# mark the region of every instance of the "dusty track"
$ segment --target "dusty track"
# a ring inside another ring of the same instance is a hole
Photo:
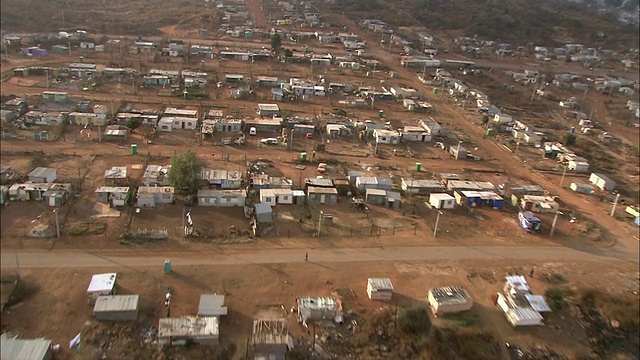
[[[15,267],[15,258],[19,259],[20,267],[31,268],[98,267],[124,267],[159,266],[166,259],[171,259],[173,265],[181,266],[212,265],[231,265],[297,263],[305,262],[304,255],[309,252],[310,261],[317,263],[330,263],[398,261],[434,261],[445,259],[453,261],[462,260],[511,260],[534,261],[623,261],[638,262],[638,258],[625,254],[610,253],[594,254],[564,247],[544,246],[536,247],[512,246],[420,246],[416,247],[352,248],[330,249],[294,249],[247,251],[225,251],[204,255],[200,253],[164,253],[141,256],[131,256],[129,251],[111,251],[103,252],[81,251],[36,251],[13,253],[4,251],[1,255],[1,263],[3,268]]]

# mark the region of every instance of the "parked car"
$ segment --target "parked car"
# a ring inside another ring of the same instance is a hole
[[[278,139],[274,138],[264,138],[266,139],[261,139],[261,143],[263,144],[270,145],[277,145],[278,143]]]
[[[306,138],[309,139],[313,139],[313,133],[309,132],[306,133]]]
[[[320,173],[325,173],[326,171],[327,164],[325,163],[319,163],[317,168],[317,172]]]
[[[249,135],[255,136],[257,133],[257,129],[255,127],[251,127],[249,130]]]

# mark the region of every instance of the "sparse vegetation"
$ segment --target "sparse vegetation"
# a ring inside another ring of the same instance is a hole
[[[401,310],[398,316],[398,324],[401,330],[405,333],[418,336],[428,334],[431,328],[431,321],[425,307],[412,307],[410,308],[406,308]]]
[[[577,138],[574,134],[570,133],[568,134],[566,134],[563,139],[563,144],[568,146],[576,144]]]
[[[562,291],[556,288],[549,288],[545,293],[546,298],[552,310],[557,311],[561,310],[565,307],[567,303],[563,295]]]

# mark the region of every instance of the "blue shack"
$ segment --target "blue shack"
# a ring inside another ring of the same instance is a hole
[[[502,209],[503,205],[503,198],[499,195],[493,192],[487,191],[455,191],[454,196],[458,205],[465,205],[471,207],[488,206],[494,209]]]

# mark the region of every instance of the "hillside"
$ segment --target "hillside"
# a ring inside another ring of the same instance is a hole
[[[215,31],[219,26],[219,17],[213,4],[188,0],[177,1],[159,0],[118,0],[97,2],[81,0],[2,0],[0,16],[2,30],[6,32],[28,33],[33,32],[56,32],[60,30],[69,30],[82,29],[94,32],[112,34],[138,34],[147,35],[160,34],[158,28],[171,25],[179,25],[193,29],[202,28]]]
[[[617,20],[611,15],[600,16],[592,13],[585,5],[547,0],[538,1],[514,0],[401,0],[390,2],[379,0],[337,0],[333,10],[349,13],[360,19],[377,18],[394,26],[414,26],[420,24],[432,31],[439,30],[460,30],[467,36],[477,36],[483,38],[523,44],[527,42],[542,43],[550,45],[550,41],[560,43],[568,40],[610,47],[636,47],[638,43],[638,33],[637,26],[623,23]]]

